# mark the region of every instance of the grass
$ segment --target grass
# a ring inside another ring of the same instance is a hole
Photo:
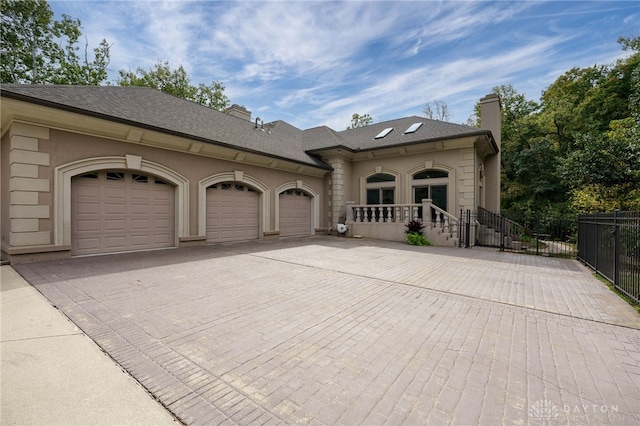
[[[640,306],[635,301],[625,294],[614,287],[612,283],[599,273],[594,272],[593,275],[600,281],[606,285],[609,289],[615,293],[624,300],[636,310],[636,312],[640,313]]]

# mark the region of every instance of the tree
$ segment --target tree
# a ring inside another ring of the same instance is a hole
[[[106,80],[110,45],[104,40],[93,51],[93,59],[89,58],[87,42],[82,57],[78,53],[78,42],[81,36],[81,22],[64,14],[61,21],[54,20],[53,12],[45,0],[1,0],[1,21],[2,25],[0,55],[0,79],[4,83],[59,84],[76,84],[97,85]]]
[[[566,190],[555,174],[557,166],[554,144],[546,138],[546,133],[538,117],[539,105],[528,99],[510,84],[493,87],[492,92],[500,97],[502,109],[502,142],[501,146],[503,166],[501,184],[501,202],[504,214],[516,221],[525,225],[535,220],[535,216],[543,211],[549,214],[564,209],[564,194]],[[480,102],[477,102],[474,109],[476,125],[481,125]]]
[[[368,114],[361,115],[355,112],[352,116],[351,121],[351,125],[347,127],[347,130],[353,129],[366,126],[371,124],[373,120],[372,119],[370,115]]]
[[[613,78],[628,82],[628,86],[623,92],[628,92],[627,103],[622,110],[630,112],[627,117],[610,121],[608,130],[603,133],[592,132],[580,135],[576,140],[576,148],[567,155],[560,166],[562,177],[572,186],[571,197],[573,205],[580,211],[594,212],[601,211],[610,211],[614,209],[629,210],[640,210],[640,52],[640,36],[633,39],[618,39],[625,50],[629,48],[638,52],[625,60],[619,62],[612,69]],[[616,96],[608,92],[602,96]]]
[[[450,117],[449,113],[448,106],[444,101],[438,100],[427,103],[427,104],[423,112],[427,118],[442,121],[449,121]]]
[[[225,86],[222,83],[214,81],[208,86],[201,83],[197,86],[191,85],[190,78],[182,65],[173,71],[167,61],[163,62],[157,62],[151,69],[147,70],[139,67],[135,72],[123,70],[119,70],[119,77],[116,83],[122,86],[140,86],[151,87],[184,99],[189,100],[214,109],[222,111],[227,108],[229,104],[229,100],[224,93]]]
[[[558,169],[561,178],[571,188],[570,195],[573,206],[579,211],[598,211],[615,209],[640,210],[640,37],[630,39],[620,38],[619,41],[624,50],[633,50],[635,53],[608,66],[596,66],[581,70],[572,70],[568,74],[572,79],[562,76],[561,85],[554,83],[553,89],[558,91],[549,103],[557,108],[548,108],[554,115],[557,127],[563,129],[565,140],[559,139],[561,159]],[[562,116],[557,112],[558,98],[569,99],[570,108]]]
[[[494,87],[493,92],[500,96],[502,104],[502,206],[507,216],[525,225],[536,216],[570,212],[610,210],[614,208],[634,210],[640,208],[640,96],[640,37],[618,39],[623,49],[635,52],[609,66],[597,65],[585,68],[573,68],[557,78],[543,93],[539,103],[528,100],[509,85]],[[480,124],[480,103],[475,107],[475,123]]]

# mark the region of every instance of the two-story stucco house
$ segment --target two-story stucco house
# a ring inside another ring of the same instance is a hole
[[[348,224],[347,235],[402,240],[405,222],[417,216],[429,224],[426,235],[441,244],[456,244],[455,223],[461,209],[474,211],[478,205],[499,212],[500,140],[500,101],[494,94],[481,99],[483,129],[432,120],[414,116],[338,132],[325,126],[302,130],[282,121],[264,123],[236,104],[223,113],[148,88],[107,86],[1,85],[1,193],[0,220],[2,259],[15,263],[61,257],[268,238],[277,238],[335,232],[337,223]]]

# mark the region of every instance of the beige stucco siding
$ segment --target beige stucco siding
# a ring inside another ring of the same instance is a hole
[[[9,233],[10,229],[9,208],[9,183],[11,168],[9,161],[10,136],[6,132],[1,139],[0,144],[0,192],[2,196],[0,200],[0,225],[1,241],[2,245],[8,244]],[[32,219],[30,226],[33,226],[33,221]],[[35,226],[37,226],[37,220],[35,220]]]
[[[438,169],[449,173],[448,194],[448,206],[449,212],[456,216],[460,208],[467,208],[475,210],[476,194],[475,170],[478,166],[477,162],[481,161],[475,154],[473,146],[463,148],[457,148],[440,151],[415,154],[386,158],[358,161],[351,163],[351,179],[346,185],[353,189],[352,200],[357,204],[366,204],[365,182],[367,177],[380,172],[395,175],[396,179],[395,204],[412,204],[412,175],[422,170],[429,169]]]
[[[145,160],[164,165],[185,177],[189,182],[189,236],[196,236],[198,227],[198,205],[199,201],[198,182],[206,177],[223,172],[229,172],[240,171],[257,179],[269,188],[275,188],[287,182],[301,179],[313,188],[323,197],[323,179],[244,164],[240,162],[233,162],[193,155],[124,142],[108,140],[89,136],[54,130],[52,134],[50,147],[56,147],[51,153],[51,161],[53,166],[67,164],[77,160],[94,157],[123,156],[127,154],[140,156]],[[272,218],[264,231],[268,232],[274,230],[275,194],[271,194],[269,217]],[[324,199],[320,199],[318,205],[324,204]],[[50,178],[53,179],[53,170],[50,170],[51,174]],[[327,226],[321,223],[320,226]]]
[[[315,196],[316,222],[314,226],[321,229],[327,227],[327,191],[325,187],[326,177],[313,176],[246,164],[241,161],[229,161],[134,143],[109,139],[40,126],[32,126],[19,123],[13,131],[7,132],[2,140],[2,191],[1,224],[3,251],[20,247],[34,246],[33,251],[37,252],[40,245],[66,246],[70,244],[70,230],[69,221],[70,209],[59,204],[70,204],[70,195],[65,193],[64,186],[60,181],[62,175],[70,182],[69,177],[75,175],[74,164],[83,164],[82,173],[87,172],[95,162],[95,170],[104,169],[99,164],[118,164],[123,168],[134,170],[145,164],[152,164],[157,168],[179,177],[187,193],[181,198],[187,204],[181,210],[186,217],[175,241],[199,240],[204,236],[200,218],[202,207],[201,186],[212,176],[219,175],[231,180],[238,178],[249,184],[253,183],[263,194],[266,211],[261,211],[261,235],[278,235],[276,216],[279,199],[277,191],[283,188],[298,188]],[[43,140],[37,136],[47,136]]]
[[[51,189],[50,181],[47,177],[46,169],[50,166],[50,155],[42,149],[48,144],[50,136],[49,129],[18,122],[13,124],[8,130],[2,140],[2,166],[3,172],[2,195],[2,242],[2,246],[26,247],[40,245],[50,245],[51,239],[48,224],[50,217],[50,211],[47,201]]]

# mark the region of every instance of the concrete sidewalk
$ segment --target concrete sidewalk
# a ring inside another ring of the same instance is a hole
[[[34,288],[30,285],[10,266],[2,266],[0,272],[0,310],[1,316],[0,375],[0,425],[175,425],[180,424],[130,376],[98,348],[96,344],[56,309]]]

